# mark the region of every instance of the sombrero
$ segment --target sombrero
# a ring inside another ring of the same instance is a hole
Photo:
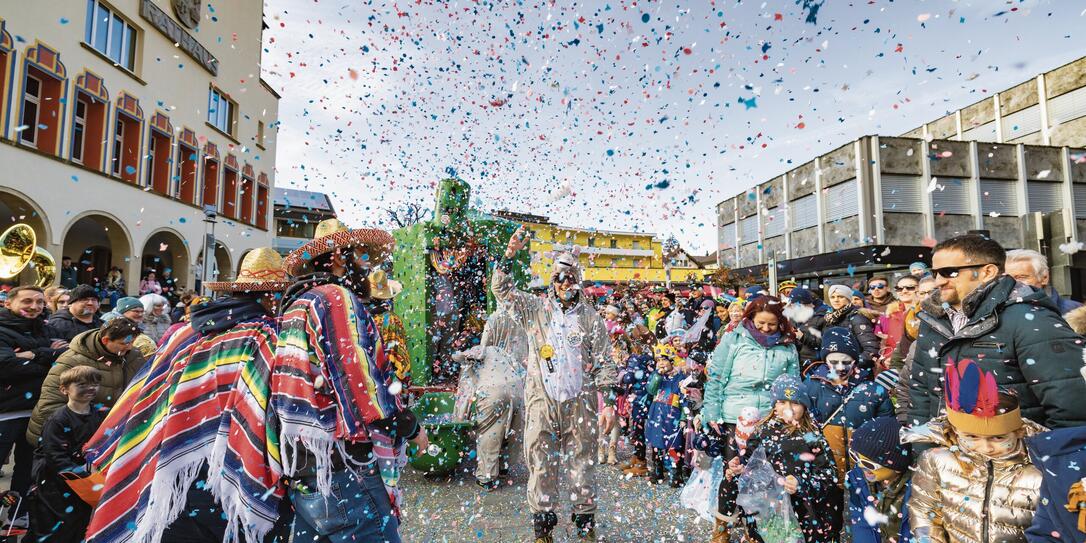
[[[262,247],[253,250],[246,254],[242,261],[238,275],[236,280],[231,282],[209,282],[206,286],[211,290],[217,292],[271,292],[284,290],[291,284],[283,265],[283,259],[274,249]]]
[[[332,218],[319,222],[316,228],[314,239],[289,254],[284,263],[287,273],[297,276],[304,266],[315,258],[330,253],[338,248],[353,247],[363,247],[367,249],[371,265],[375,266],[391,256],[395,243],[393,238],[388,232],[377,229],[350,229],[338,219]]]
[[[394,298],[404,289],[400,282],[389,279],[386,272],[383,270],[379,269],[374,271],[369,275],[368,280],[370,284],[370,296],[375,299],[384,300],[388,300]]]

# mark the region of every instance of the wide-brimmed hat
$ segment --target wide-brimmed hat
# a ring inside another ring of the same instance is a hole
[[[368,278],[370,286],[370,296],[375,299],[384,300],[388,300],[396,297],[404,289],[400,282],[389,279],[387,274],[384,270],[378,269],[371,273]]]
[[[283,259],[280,254],[271,248],[264,247],[253,250],[246,254],[242,261],[236,280],[229,282],[209,282],[206,286],[211,290],[217,292],[271,292],[285,290],[290,284],[283,263]]]
[[[316,228],[314,239],[289,254],[284,263],[287,273],[297,276],[304,266],[315,258],[330,253],[336,249],[350,247],[366,247],[371,265],[375,267],[391,255],[395,244],[393,237],[388,232],[377,229],[350,229],[338,219],[332,218],[319,222]]]

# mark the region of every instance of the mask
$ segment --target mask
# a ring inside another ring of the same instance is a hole
[[[827,358],[826,363],[830,369],[829,376],[831,379],[842,378],[850,374],[854,366],[854,361],[846,355],[842,355],[839,353],[832,353]]]

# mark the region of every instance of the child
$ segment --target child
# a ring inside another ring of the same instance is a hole
[[[39,444],[35,452],[33,475],[36,486],[31,493],[29,503],[31,541],[79,541],[83,539],[93,508],[78,497],[65,482],[65,477],[76,478],[88,476],[88,471],[82,449],[85,444],[96,431],[103,418],[102,414],[92,408],[91,403],[95,398],[103,376],[90,366],[77,366],[64,371],[59,377],[61,393],[68,397],[67,405],[53,413],[44,426]]]
[[[820,355],[822,362],[813,366],[805,385],[812,402],[811,415],[820,426],[833,454],[838,470],[838,479],[843,485],[845,474],[853,467],[848,460],[847,449],[850,434],[864,423],[877,417],[893,415],[894,411],[890,396],[893,386],[884,380],[897,374],[882,373],[877,383],[871,381],[871,370],[857,367],[856,363],[860,356],[861,348],[849,329],[844,327],[829,327],[823,331]]]
[[[830,451],[810,415],[811,401],[800,379],[785,373],[774,381],[771,388],[772,413],[762,421],[748,441],[747,448],[729,462],[719,492],[718,519],[714,528],[713,543],[728,542],[730,528],[737,523],[738,478],[753,452],[761,448],[777,474],[782,477],[785,490],[791,495],[791,503],[806,543],[837,542],[842,524],[842,497]],[[749,535],[756,541],[761,541],[754,518],[748,517],[743,520]]]
[[[683,400],[680,384],[686,377],[680,365],[681,360],[671,346],[664,344],[656,348],[656,372],[650,379],[648,391],[654,398],[649,410],[645,433],[647,442],[653,449],[653,472],[651,480],[656,485],[663,481],[665,455],[672,458],[671,486],[681,486],[682,469],[681,456],[683,437],[681,430]]]
[[[598,424],[598,465],[606,464],[613,465],[617,464],[616,454],[618,442],[620,437],[621,429],[616,419],[605,420],[603,416],[604,407],[603,392],[598,392],[599,411]],[[612,358],[617,368],[623,368],[629,356],[629,343],[621,329],[617,335],[612,335]],[[626,400],[620,396],[616,401],[616,405],[624,405]]]
[[[634,449],[634,453],[628,465],[623,468],[623,473],[635,477],[642,477],[648,474],[646,455],[645,429],[652,398],[648,391],[648,383],[653,371],[651,367],[653,360],[649,354],[631,354],[626,362],[624,371],[621,378],[621,382],[630,406],[629,423],[629,438]]]
[[[847,474],[846,490],[848,494],[849,512],[849,524],[852,535],[852,543],[909,543],[912,539],[907,505],[911,492],[911,470],[912,456],[909,444],[902,444],[900,438],[901,425],[894,416],[882,416],[866,422],[853,432],[848,453],[854,466]]]
[[[938,446],[923,453],[913,476],[912,491],[908,507],[914,537],[921,542],[927,538],[934,543],[957,543],[977,541],[1006,542],[1025,542],[1025,529],[1030,527],[1038,502],[1041,473],[1029,460],[1022,437],[1043,432],[1043,427],[1022,418],[1017,397],[997,391],[995,374],[983,372],[971,359],[948,364],[944,373],[946,380],[946,414],[910,431],[904,438],[910,443],[933,443]]]

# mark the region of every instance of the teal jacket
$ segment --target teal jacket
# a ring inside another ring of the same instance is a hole
[[[768,413],[772,405],[770,390],[773,381],[783,373],[799,377],[799,358],[794,342],[785,340],[768,349],[759,344],[744,326],[737,326],[733,332],[724,335],[714,352],[707,369],[708,379],[705,385],[705,397],[702,412],[703,422],[722,422],[734,424],[744,407],[755,407],[763,417]]]

